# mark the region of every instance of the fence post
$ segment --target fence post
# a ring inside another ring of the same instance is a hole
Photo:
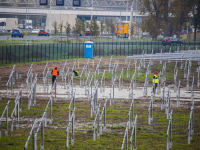
[[[46,60],[46,43],[45,45],[45,62]]]
[[[32,63],[33,61],[33,46],[35,45],[32,45]]]

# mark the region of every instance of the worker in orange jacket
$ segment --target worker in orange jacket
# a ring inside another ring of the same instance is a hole
[[[57,66],[54,67],[56,68],[52,70],[52,88],[54,84],[54,82],[56,78],[59,74],[59,71],[57,70]]]

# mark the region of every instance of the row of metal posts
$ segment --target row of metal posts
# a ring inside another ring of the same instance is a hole
[[[30,132],[24,147],[24,150],[28,150],[28,143],[30,139],[31,135],[33,135],[32,138],[33,136],[33,141],[35,141],[35,128],[37,121],[37,116],[34,121]],[[35,146],[33,142],[33,150],[35,150]]]
[[[13,86],[15,82],[15,75],[14,77],[15,69],[15,65],[14,65],[11,72],[9,76],[9,78],[6,85],[7,89],[7,95],[8,93],[8,87],[10,84],[11,88],[11,94],[13,94],[14,93],[13,88]]]
[[[44,82],[47,72],[49,71],[48,66],[48,62],[47,62],[43,71],[43,82]]]
[[[69,79],[70,75],[69,74],[70,66],[69,66],[66,73],[64,77],[65,82],[64,83],[64,89],[66,89],[66,79],[68,84],[69,84]]]
[[[3,117],[5,112],[6,112],[6,123],[5,136],[9,135],[8,134],[8,108],[10,101],[9,99],[8,102],[1,116],[0,121],[0,139],[1,137],[1,121]]]
[[[75,69],[76,71],[76,64],[77,60],[74,60],[74,63],[72,69],[72,73]]]
[[[171,91],[170,86],[169,84],[168,88],[166,101],[165,114],[167,115],[167,119],[169,119],[170,112],[171,104],[170,105],[171,101]]]
[[[163,87],[161,95],[161,110],[163,110],[165,103],[165,81],[163,84]]]
[[[178,91],[177,90],[177,77],[178,73],[177,64],[177,60],[175,65],[174,72],[174,92]]]
[[[30,78],[30,89],[31,91],[32,79],[33,75],[32,74],[32,69],[33,71],[32,66],[33,65],[32,63],[27,74],[27,78],[25,83],[26,85],[26,93],[28,93],[28,84]]]
[[[133,75],[132,74],[132,78],[129,86],[129,97],[130,99],[133,94],[133,90],[136,86],[136,68],[135,71]]]
[[[130,140],[128,141],[128,134],[129,126],[130,122],[128,120],[127,122],[125,131],[123,140],[122,144],[121,149],[122,150],[124,149],[124,145],[125,143],[126,150],[128,150],[128,143],[129,141],[130,143],[130,150],[134,149],[135,150],[137,149],[136,142],[136,134],[137,120],[137,114],[136,114],[134,123],[133,124],[132,123],[133,127],[130,137]],[[135,137],[134,140],[134,147],[133,144],[133,133]],[[126,140],[126,144],[125,142]]]
[[[37,84],[37,74],[35,74],[35,78],[31,86],[31,88],[28,95],[28,110],[30,110],[31,103],[32,103],[32,107],[33,105],[33,108],[36,103],[36,99],[37,93],[36,94]],[[32,100],[33,98],[33,102],[31,102]]]
[[[83,86],[84,84],[85,72],[85,70],[86,66],[84,64],[80,77],[80,88],[82,85],[81,83],[83,82]],[[81,81],[82,79],[83,81]]]
[[[191,101],[194,101],[194,75],[193,77],[191,89]]]
[[[100,93],[105,92],[105,69],[104,72],[102,76],[101,83],[100,92],[102,92]]]
[[[153,100],[154,96],[153,95],[153,90],[151,93],[151,97],[148,110],[148,123],[150,126],[151,122],[153,122]]]
[[[72,146],[74,143],[75,138],[74,135],[74,129],[75,115],[75,106],[72,113],[72,114],[67,127],[66,132],[67,138],[66,143],[66,147],[69,148],[69,140],[68,135],[69,137],[69,132],[70,124],[72,124],[72,131],[71,144]]]
[[[191,65],[190,64],[192,63],[188,63],[188,68],[187,79],[186,86],[186,90],[189,90],[189,78],[191,69]]]
[[[49,90],[49,75],[50,73],[49,68],[46,73],[46,74],[43,79],[44,87],[44,93],[47,92],[45,93],[50,93],[48,92]]]
[[[102,112],[100,118],[100,125],[101,123],[100,128],[100,136],[104,130],[105,133],[106,131],[106,109],[107,97],[106,97],[104,105],[102,109]],[[102,131],[102,118],[104,114],[104,127]]]
[[[194,101],[193,101],[190,112],[190,115],[188,127],[188,144],[190,144],[193,137],[194,130],[193,125],[194,111]]]
[[[132,61],[129,61],[127,69],[127,78],[131,77],[130,76],[130,62]]]
[[[198,74],[197,79],[197,87],[199,87],[200,86],[200,82],[199,77],[200,79],[199,75],[200,77],[200,65],[197,69]]]
[[[54,91],[54,101],[56,101],[56,96],[57,84],[58,76],[57,76],[51,89],[50,94],[53,94],[53,89]]]
[[[52,93],[48,102],[42,117],[39,124],[34,136],[35,137],[33,143],[35,150],[37,150],[37,135],[40,129],[41,126],[41,135],[42,139],[41,137],[42,140],[40,146],[40,150],[44,150],[44,127],[48,126],[47,125],[47,110],[50,103],[50,113],[49,124],[52,124]]]
[[[109,64],[109,74],[112,70],[112,57],[114,56],[111,56]]]
[[[145,78],[144,87],[143,96],[147,96],[148,89],[147,91],[147,89],[149,80],[148,82],[148,78],[149,70],[149,66],[148,64],[147,69]]]
[[[14,121],[13,116],[15,112],[15,115],[17,115],[16,129],[19,129],[19,111],[22,111],[22,105],[21,107],[22,99],[22,89],[23,85],[21,85],[21,87],[18,93],[18,96],[17,94],[14,104],[15,102],[15,105],[10,117],[11,121],[12,121],[11,124],[11,132],[13,132]]]
[[[119,78],[119,91],[122,90],[123,90],[123,67]],[[105,78],[105,77],[104,76],[104,78]]]
[[[124,149],[125,139],[126,141],[126,150],[128,150],[128,130],[131,129],[132,125],[133,127],[130,138],[130,149],[132,150],[132,139],[134,131],[135,131],[135,137],[134,150],[136,150],[136,126],[137,122],[136,124],[137,117],[137,113],[135,117],[135,123],[133,119],[134,113],[134,94],[132,94],[132,100],[129,111],[128,115],[128,119],[129,118],[127,122],[124,136],[122,144],[121,149],[122,150]],[[131,110],[132,112],[132,118],[131,115]]]
[[[137,113],[135,117],[135,120],[133,124],[133,128],[132,128],[131,136],[130,136],[130,150],[132,150],[132,149],[137,150],[137,146],[136,146]],[[133,134],[134,134],[134,138],[135,140],[134,140],[134,149],[132,144],[133,144]],[[134,134],[135,133],[135,134]]]
[[[93,132],[94,130],[93,137],[93,141],[96,141],[96,134],[95,130],[96,126],[96,120],[98,120],[97,133],[97,138],[100,138],[100,128],[99,124],[100,114],[100,110],[101,102],[98,107],[96,112],[96,116],[93,124]]]
[[[70,98],[70,94],[72,98],[73,92],[73,74],[74,76],[73,72],[70,80],[68,83],[68,87],[67,85],[68,91],[68,98]],[[71,85],[71,93],[70,90],[70,83]]]
[[[30,138],[32,134],[33,142],[33,150],[37,150],[37,135],[39,131],[39,130],[41,126],[42,143],[41,141],[40,149],[43,150],[44,150],[44,127],[48,126],[47,125],[47,110],[49,106],[50,103],[50,113],[49,124],[52,124],[52,107],[53,99],[53,95],[51,92],[50,98],[47,104],[44,112],[39,124],[36,131],[36,128],[37,118],[35,119],[33,124],[32,127],[32,128],[25,144],[24,149],[24,150],[28,150],[28,143],[30,139]]]
[[[85,83],[85,94],[87,94],[89,98],[89,88],[88,89],[90,75],[90,71],[88,71],[87,77]]]
[[[66,72],[68,72],[67,74],[68,76],[68,86],[67,84],[68,92],[68,98],[70,98],[70,94],[72,98],[73,96],[73,78],[74,74],[73,71],[76,70],[76,62],[77,62],[75,59],[74,64],[72,68],[72,73],[71,78],[69,81],[69,71]],[[71,93],[70,90],[70,83],[71,85]],[[65,83],[66,81],[66,75],[65,77]],[[69,66],[68,69],[69,70]],[[66,85],[65,86],[66,88]]]
[[[129,124],[128,129],[130,129],[132,127],[133,123],[134,109],[134,94],[132,94],[132,100],[129,111],[128,116],[129,120]],[[132,112],[132,118],[131,115],[131,110]]]
[[[64,80],[64,76],[65,77],[67,72],[65,71],[67,71],[66,68],[67,62],[66,60],[63,68],[61,71],[62,81]]]
[[[68,108],[69,114],[69,122],[71,117],[70,115],[71,109],[70,111],[71,107],[71,104],[73,104],[73,111],[75,108],[75,95],[76,89],[73,94],[73,96],[71,100]]]
[[[179,82],[177,92],[177,96],[176,94],[177,100],[177,107],[181,106],[180,105],[180,81],[181,83],[180,79]]]
[[[167,139],[166,150],[170,150],[168,149],[172,148],[172,114],[173,110],[172,109],[170,115],[169,113],[170,117],[167,131]]]
[[[74,135],[74,130],[75,116],[75,95],[76,89],[73,94],[73,96],[71,100],[68,108],[69,114],[69,121],[66,131],[67,138],[66,143],[66,147],[69,148],[69,140],[68,135],[69,137],[69,132],[70,124],[72,124],[72,130],[71,145],[75,144],[74,143],[74,138],[75,140]],[[71,108],[71,104],[73,104],[73,107],[72,114],[70,117]]]
[[[97,108],[98,110],[97,106],[98,108],[98,82],[96,82],[94,90],[92,94],[91,105],[91,117],[93,116],[93,112],[95,115]]]

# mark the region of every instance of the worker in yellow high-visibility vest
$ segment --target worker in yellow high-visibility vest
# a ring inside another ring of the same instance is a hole
[[[75,75],[75,76],[79,76],[79,72],[77,70],[73,70],[73,71]]]
[[[155,72],[152,80],[153,86],[153,93],[155,93],[159,79],[157,75],[157,72]]]

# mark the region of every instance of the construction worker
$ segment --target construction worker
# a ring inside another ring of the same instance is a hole
[[[73,70],[73,71],[76,77],[77,75],[78,77],[79,73],[77,70]]]
[[[56,78],[59,74],[59,71],[57,70],[57,66],[54,67],[56,68],[52,70],[52,88],[54,84],[54,82]]]
[[[158,80],[157,72],[155,72],[152,80],[153,86],[153,93],[155,93],[159,79]]]

